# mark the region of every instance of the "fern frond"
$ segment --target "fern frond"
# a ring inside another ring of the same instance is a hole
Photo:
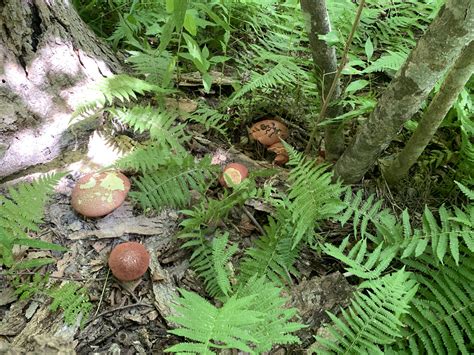
[[[362,195],[363,193],[361,189],[354,195],[350,189],[347,189],[343,201],[344,209],[342,213],[335,218],[343,226],[350,220],[352,221],[354,233],[354,237],[365,238],[369,222],[376,226],[380,224],[381,220],[387,220],[389,219],[395,223],[395,219],[391,215],[390,210],[382,208],[383,200],[375,200],[375,195],[370,195],[365,201]],[[394,223],[390,223],[392,227]]]
[[[249,296],[240,298],[232,297],[225,302],[221,308],[217,308],[198,295],[185,290],[180,290],[181,298],[177,300],[177,305],[173,308],[179,316],[172,316],[167,319],[181,326],[181,328],[168,331],[176,335],[185,337],[191,341],[178,344],[166,349],[167,352],[181,352],[205,354],[217,354],[212,350],[226,348],[230,349],[233,348],[245,351],[252,351],[248,344],[259,341],[248,331],[251,326],[261,321],[262,317],[262,312],[250,309],[247,304],[256,296]]]
[[[425,255],[416,260],[404,260],[404,262],[413,272],[412,278],[421,284],[419,291],[408,316],[403,320],[407,327],[403,333],[404,337],[397,346],[401,349],[408,347],[431,354],[469,354],[473,352],[472,344],[474,344],[474,276],[474,259],[471,253],[470,256],[463,258],[461,263],[457,264],[450,258],[443,264],[433,265],[433,256]]]
[[[183,151],[181,144],[187,137],[186,137],[183,124],[176,124],[177,114],[160,110],[149,106],[140,106],[136,105],[129,109],[123,108],[112,108],[108,110],[119,120],[123,123],[128,125],[136,131],[140,133],[149,132],[152,140],[160,142],[160,144],[168,145],[172,149],[179,151]]]
[[[333,257],[347,265],[346,270],[348,271],[348,275],[354,275],[363,279],[376,279],[380,277],[385,270],[389,267],[391,262],[397,256],[398,246],[390,246],[386,247],[383,243],[379,244],[374,250],[370,251],[368,250],[367,239],[362,239],[352,246],[347,256],[344,252],[349,243],[349,237],[346,237],[342,242],[340,246],[336,247],[329,243],[327,243],[321,248],[325,253]]]
[[[405,52],[400,52],[386,51],[389,53],[384,55],[369,65],[362,73],[368,73],[391,70],[396,72],[402,66],[409,54]]]
[[[317,165],[315,161],[306,160],[303,154],[296,151],[286,144],[285,146],[290,156],[289,165],[295,166],[290,172],[288,179],[291,184],[290,190],[288,196],[291,202],[290,209],[294,226],[294,235],[293,248],[306,236],[312,233],[313,229],[317,226],[318,221],[334,218],[343,208],[343,204],[341,203],[340,196],[344,190],[341,186],[341,182],[332,183],[332,175],[328,170],[328,165]]]
[[[64,174],[58,173],[41,178],[35,182],[19,184],[16,188],[12,187],[8,189],[8,196],[0,196],[0,239],[1,253],[0,255],[2,263],[10,267],[13,263],[12,248],[14,244],[18,244],[50,250],[64,250],[64,248],[53,244],[31,239],[29,238],[28,231],[39,231],[38,225],[42,220],[45,205],[55,186]]]
[[[231,209],[242,204],[248,199],[257,197],[262,193],[255,186],[255,182],[250,179],[246,179],[236,186],[231,190],[225,190],[223,195],[220,200],[210,199],[203,201],[198,205],[194,206],[193,210],[182,210],[180,212],[187,216],[180,225],[183,229],[180,238],[191,238],[194,231],[200,232],[212,225],[216,225],[227,216]]]
[[[132,68],[140,75],[146,75],[147,82],[158,85],[163,84],[163,80],[168,74],[169,66],[172,59],[170,53],[166,51],[150,50],[145,49],[144,51],[129,51],[130,56],[126,60],[127,63],[131,63]]]
[[[215,235],[211,243],[204,242],[201,247],[196,248],[191,258],[191,265],[198,275],[203,278],[206,285],[206,291],[213,297],[221,297],[230,295],[232,287],[230,281],[232,270],[229,266],[230,259],[238,248],[237,244],[229,245],[228,238],[227,232],[222,235]]]
[[[264,277],[258,277],[254,274],[236,293],[236,297],[256,296],[249,301],[248,307],[262,312],[263,318],[261,322],[255,324],[251,332],[258,340],[254,348],[255,354],[260,354],[271,350],[273,345],[299,344],[300,340],[297,336],[290,334],[307,326],[293,321],[296,317],[297,313],[297,308],[288,308],[288,299],[281,296],[282,289],[276,286]]]
[[[466,186],[457,181],[455,181],[456,184],[459,188],[471,201],[474,200],[474,190],[469,188]]]
[[[27,300],[36,295],[40,294],[44,291],[49,280],[49,274],[43,275],[39,273],[35,273],[35,274],[28,278],[21,278],[18,276],[12,280],[12,284],[15,290],[15,294],[18,295],[20,300]]]
[[[156,170],[167,165],[170,160],[178,159],[180,156],[173,156],[169,148],[157,142],[149,142],[146,144],[138,145],[128,154],[120,158],[115,164],[117,168],[126,170],[130,169],[143,174],[151,173]]]
[[[85,323],[93,306],[90,302],[87,294],[87,290],[75,282],[66,282],[61,286],[48,288],[49,274],[43,275],[36,273],[29,279],[21,279],[17,276],[12,282],[15,289],[15,294],[18,294],[20,300],[26,300],[39,295],[44,295],[52,298],[52,302],[49,308],[54,312],[60,309],[64,311],[64,319],[67,324],[74,324],[80,315],[81,317],[81,326]]]
[[[263,278],[258,279],[254,277],[234,295],[225,301],[221,308],[217,308],[196,294],[184,290],[180,290],[182,297],[177,300],[177,304],[174,308],[178,315],[167,318],[182,327],[168,332],[187,338],[189,342],[184,342],[173,346],[165,351],[170,352],[209,354],[216,354],[219,349],[236,349],[254,354],[270,350],[274,344],[286,344],[299,342],[298,338],[290,334],[304,326],[289,321],[295,314],[295,309],[285,309],[284,304],[288,301],[280,295],[281,289],[274,286]]]
[[[226,130],[225,125],[229,120],[229,114],[223,114],[216,110],[209,107],[202,107],[196,111],[191,114],[190,120],[194,121],[204,126],[207,131],[213,129],[225,136],[227,134]]]
[[[275,88],[278,86],[288,86],[293,87],[298,80],[298,74],[302,69],[291,61],[284,61],[276,65],[264,74],[260,74],[256,72],[253,72],[251,79],[230,98],[230,104],[244,95],[257,89],[271,88]]]
[[[352,354],[381,353],[379,346],[394,343],[397,338],[401,338],[403,324],[400,317],[407,314],[410,308],[409,304],[416,292],[418,287],[415,281],[410,280],[410,273],[402,269],[397,272],[378,279],[364,282],[361,286],[366,292],[358,291],[347,312],[342,310],[342,320],[332,314],[328,313],[334,324],[328,329],[334,338],[334,342],[317,336],[317,341],[325,347],[320,353],[325,354],[339,353]]]
[[[411,235],[405,233],[404,237],[400,244],[404,250],[401,258],[407,258],[414,254],[416,258],[426,252],[429,243],[434,254],[442,263],[448,251],[457,264],[460,258],[460,249],[462,245],[466,245],[470,252],[474,252],[474,209],[468,206],[465,211],[455,207],[454,212],[447,210],[443,205],[438,209],[439,219],[439,223],[436,219],[432,212],[426,207],[423,214],[423,224],[421,230],[415,229]],[[408,221],[408,212],[404,212],[403,219]]]
[[[77,283],[75,282],[66,282],[59,287],[53,288],[48,290],[47,293],[53,300],[50,306],[50,310],[54,312],[59,309],[63,309],[65,322],[68,324],[74,324],[79,317],[81,317],[81,325],[84,325],[93,306],[88,297],[87,290]]]
[[[184,207],[189,203],[191,196],[190,190],[201,192],[206,191],[208,182],[216,178],[216,167],[210,164],[210,158],[206,158],[196,163],[193,157],[189,155],[180,161],[174,160],[169,163],[166,169],[156,171],[139,178],[133,178],[134,184],[139,190],[130,192],[130,197],[139,203],[143,209],[154,209],[158,211],[165,207]]]
[[[142,95],[148,92],[163,93],[168,92],[156,85],[151,84],[143,80],[124,74],[118,74],[103,79],[90,88],[90,92],[88,96],[93,97],[93,99],[88,100],[78,106],[73,114],[73,118],[81,115],[85,115],[103,108],[107,105],[112,105],[116,99],[121,102],[127,102],[137,99],[137,94]]]
[[[239,282],[244,282],[255,275],[261,276],[265,276],[274,283],[278,285],[291,282],[291,275],[297,276],[299,274],[295,267],[293,266],[299,254],[300,247],[292,248],[293,240],[291,226],[287,218],[282,218],[280,213],[275,221],[271,216],[268,220],[268,225],[264,226],[265,234],[256,239],[253,246],[247,249],[240,265],[240,269]]]

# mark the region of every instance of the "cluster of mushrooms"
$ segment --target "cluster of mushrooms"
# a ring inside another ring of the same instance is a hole
[[[118,208],[124,202],[131,187],[130,181],[123,173],[113,170],[108,170],[100,172],[89,173],[78,180],[71,194],[71,204],[74,210],[83,216],[92,218],[103,217]],[[115,277],[121,281],[132,281],[138,279],[145,274],[149,266],[150,254],[143,245],[137,242],[126,242],[118,245],[111,252],[108,261],[109,267]],[[273,162],[278,165],[284,165],[288,160],[288,154],[280,140],[288,138],[288,128],[282,123],[275,120],[265,119],[254,124],[250,129],[249,133],[251,138],[266,146],[268,150],[276,154]],[[248,168],[244,165],[237,162],[226,165],[219,179],[220,184],[225,187],[229,187],[240,184],[248,175]]]

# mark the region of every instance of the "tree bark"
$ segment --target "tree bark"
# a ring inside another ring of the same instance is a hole
[[[474,39],[474,2],[470,0],[448,0],[426,32],[420,39],[405,63],[380,98],[376,107],[366,122],[359,129],[351,143],[334,167],[335,177],[340,177],[347,183],[354,183],[360,180],[370,167],[374,165],[377,158],[389,144],[405,122],[415,114],[436,83],[466,45]]]
[[[474,40],[462,51],[461,55],[450,70],[438,93],[435,96],[423,116],[416,130],[403,149],[393,161],[383,168],[384,175],[388,183],[392,185],[396,183],[406,175],[411,167],[417,160],[433,137],[444,118],[469,79],[474,71]]]
[[[319,39],[318,36],[328,34],[331,30],[331,26],[325,0],[301,0],[301,7],[308,27],[307,31],[311,48],[313,60],[318,76],[322,79],[318,88],[321,96],[322,100],[326,100],[337,69],[337,62],[335,48],[330,46],[324,41]],[[343,152],[344,148],[344,141],[343,132],[339,124],[334,124],[326,126],[325,133],[325,141],[326,159],[330,161],[338,159]],[[338,117],[340,111],[340,107],[336,105],[330,105],[325,113],[328,118]],[[340,81],[338,79],[336,86],[331,102],[335,102],[341,95]]]
[[[105,76],[122,71],[121,65],[111,50],[95,36],[80,18],[69,1],[39,0],[5,0],[0,3],[0,180],[29,168],[63,158],[65,153],[79,149],[87,142],[88,134],[94,129],[94,125],[79,125],[72,129],[68,125],[73,111],[77,104],[81,102],[85,86]]]

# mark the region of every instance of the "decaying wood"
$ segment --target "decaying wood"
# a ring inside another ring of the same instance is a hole
[[[12,341],[4,344],[7,349],[15,349],[13,353],[21,353],[32,352],[36,354],[57,353],[74,354],[74,337],[79,327],[81,317],[78,318],[75,324],[69,326],[64,324],[62,314],[58,312],[53,313],[50,311],[48,302],[43,302],[28,322],[25,316],[26,310],[25,311],[26,302],[17,302],[11,309],[0,325],[0,335],[7,335],[14,336]],[[21,323],[21,328],[15,327]],[[16,313],[19,309],[20,313]]]
[[[324,276],[301,281],[299,284],[294,286],[289,290],[291,298],[290,304],[298,309],[301,322],[309,326],[297,332],[297,334],[301,339],[303,344],[302,348],[306,348],[314,339],[314,335],[324,322],[328,322],[330,320],[325,311],[337,313],[341,307],[345,307],[349,304],[353,289],[341,273],[337,272]]]
[[[155,217],[147,217],[142,215],[136,216],[130,216],[124,217],[113,213],[96,223],[97,229],[91,230],[81,230],[68,235],[68,239],[73,240],[85,239],[88,238],[95,237],[99,239],[120,237],[126,234],[133,234],[150,236],[151,235],[156,235],[160,236],[164,239],[168,239],[171,231],[176,227],[177,214],[173,212],[168,212]]]
[[[86,125],[77,124],[74,128],[68,127],[72,112],[83,99],[84,89],[90,83],[123,69],[114,54],[82,21],[69,1],[35,0],[28,1],[15,0],[0,1],[0,180],[29,168],[55,160],[71,159],[71,153],[84,147],[92,130],[98,125],[96,121]]]

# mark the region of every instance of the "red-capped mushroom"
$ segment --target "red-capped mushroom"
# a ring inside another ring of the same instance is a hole
[[[105,172],[90,173],[79,179],[72,192],[71,199],[72,207],[79,213],[87,217],[100,217],[108,214],[120,206],[124,201],[130,189],[130,180],[124,175],[117,171],[103,171]]]
[[[278,165],[283,165],[287,163],[289,159],[289,157],[288,153],[285,148],[281,142],[278,142],[268,147],[268,150],[276,154],[276,155],[274,159],[274,163]]]
[[[248,170],[246,166],[242,164],[238,163],[232,163],[227,165],[224,169],[222,174],[219,178],[219,181],[222,186],[227,187],[240,184],[248,175]]]
[[[108,262],[109,267],[116,278],[121,281],[132,281],[137,279],[144,275],[148,268],[150,260],[150,256],[147,250],[142,244],[135,242],[127,242],[118,245],[113,249],[109,257]]]
[[[280,138],[285,140],[288,136],[288,130],[286,126],[282,123],[278,121],[274,120],[266,119],[268,120],[263,120],[256,123],[250,128],[250,137],[267,147],[279,142],[280,142]]]

